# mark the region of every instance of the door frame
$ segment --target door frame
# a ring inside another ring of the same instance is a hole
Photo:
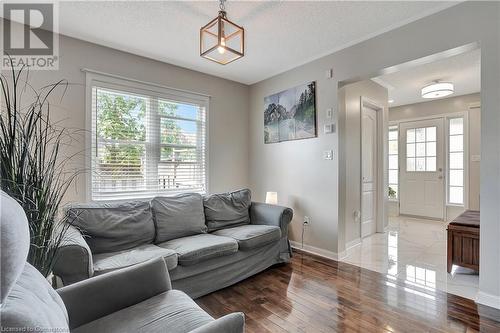
[[[359,234],[362,239],[362,227],[361,218],[363,186],[362,176],[363,168],[363,149],[362,145],[363,125],[363,108],[366,107],[370,108],[376,111],[377,116],[376,120],[377,138],[376,143],[377,147],[376,158],[376,165],[377,169],[376,174],[376,197],[375,232],[380,233],[386,231],[387,225],[385,222],[387,215],[387,202],[385,192],[388,182],[388,172],[386,167],[388,163],[387,152],[387,136],[385,134],[389,127],[384,128],[384,114],[385,108],[375,101],[361,95],[360,100],[360,163],[361,161],[359,178],[360,180],[360,213]]]
[[[401,142],[400,133],[401,135],[400,126],[401,123],[438,119],[444,119],[444,169],[445,181],[443,182],[444,190],[444,198],[443,202],[444,208],[444,221],[448,221],[449,216],[448,211],[450,207],[457,207],[465,209],[468,209],[469,205],[469,170],[470,166],[469,145],[469,110],[471,105],[467,110],[455,112],[432,115],[394,120],[388,122],[388,126],[398,126],[398,185],[401,181],[400,166],[401,153],[399,149]],[[455,118],[457,117],[463,117],[464,121],[464,204],[460,205],[448,204],[448,190],[449,174],[448,170],[449,160],[449,129],[448,122],[450,118]],[[397,201],[391,201],[397,203],[397,213],[400,214],[400,200],[398,196]]]

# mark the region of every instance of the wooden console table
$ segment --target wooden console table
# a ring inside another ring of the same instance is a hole
[[[453,264],[479,271],[479,241],[480,219],[480,212],[478,211],[467,210],[450,223],[447,228],[448,232],[447,251],[447,270],[450,274]]]

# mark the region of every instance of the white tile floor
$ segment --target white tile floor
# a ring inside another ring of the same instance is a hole
[[[404,279],[409,286],[416,287],[429,294],[436,289],[471,299],[475,299],[478,290],[479,276],[471,270],[454,266],[451,274],[447,274],[446,222],[404,217],[390,217],[388,231],[384,233],[378,233],[364,238],[360,244],[347,250],[347,255],[341,261],[385,274],[390,278],[397,278]]]

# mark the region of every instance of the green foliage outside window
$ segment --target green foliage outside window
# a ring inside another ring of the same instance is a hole
[[[98,138],[127,141],[131,143],[107,143],[104,147],[104,152],[100,161],[102,169],[111,177],[123,175],[125,171],[130,176],[142,177],[142,159],[144,155],[146,136],[146,99],[139,97],[127,96],[98,91],[97,98],[98,115],[97,120],[97,128]],[[185,144],[186,139],[182,129],[173,118],[161,118],[160,131],[160,140],[162,144]],[[171,147],[161,147],[161,160],[179,160],[186,154],[177,154],[178,149]],[[177,104],[158,101],[159,115],[176,116]]]

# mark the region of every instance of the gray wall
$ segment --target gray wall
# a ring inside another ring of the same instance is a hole
[[[209,147],[209,192],[219,192],[248,186],[248,86],[183,68],[160,62],[64,36],[60,36],[60,63],[58,71],[31,71],[31,82],[36,88],[64,78],[71,84],[62,101],[57,98],[52,99],[52,111],[55,120],[62,119],[61,125],[76,130],[85,128],[85,75],[80,69],[86,68],[171,87],[211,95],[208,119]],[[85,157],[87,153],[83,136],[81,131],[64,153],[68,155],[75,152],[81,152],[75,161],[75,166],[82,169],[85,165]],[[87,190],[84,176],[79,178],[75,185],[68,190],[67,201],[83,201]]]
[[[340,128],[346,130],[341,134],[345,139],[345,149],[339,151],[339,160],[346,169],[346,177],[340,183],[340,191],[345,193],[345,203],[339,206],[344,206],[344,225],[340,224],[339,228],[345,227],[345,232],[339,232],[339,243],[343,242],[347,245],[360,239],[360,218],[355,218],[355,211],[361,212],[361,101],[361,97],[367,98],[378,105],[384,108],[383,117],[386,120],[381,124],[384,132],[387,130],[388,108],[388,94],[387,89],[370,80],[366,80],[343,86],[339,91],[339,120]],[[384,175],[387,174],[386,168],[382,168]],[[385,139],[384,133],[377,133],[380,135]],[[341,234],[345,234],[345,239],[341,239]],[[377,186],[386,187],[382,184],[377,184]],[[383,151],[377,152],[384,156]]]
[[[468,136],[469,156],[469,192],[468,209],[479,210],[480,186],[480,162],[472,161],[471,155],[480,155],[481,124],[480,109],[476,108],[469,109],[471,104],[480,102],[480,94],[477,93],[419,103],[394,107],[389,109],[389,121],[401,121],[423,117],[442,115],[459,112],[466,112],[468,116],[469,138]],[[448,215],[448,220],[454,217]]]
[[[500,308],[500,256],[500,203],[500,151],[498,147],[500,140],[500,28],[500,4],[496,2],[466,2],[335,53],[311,62],[251,86],[250,95],[250,182],[256,198],[262,199],[266,190],[277,190],[280,194],[280,203],[293,206],[298,213],[292,227],[292,237],[297,238],[301,216],[310,214],[312,222],[307,233],[306,244],[334,252],[342,252],[344,244],[336,241],[344,237],[338,233],[339,225],[345,225],[345,220],[339,213],[340,196],[345,195],[339,191],[339,181],[346,178],[346,169],[340,169],[337,157],[339,149],[339,136],[321,134],[315,139],[269,145],[263,144],[263,97],[311,80],[317,80],[318,122],[320,130],[325,123],[324,110],[329,107],[337,107],[338,82],[369,78],[380,74],[381,70],[423,57],[472,43],[479,42],[481,47],[481,103],[482,107],[481,122],[482,127],[481,164],[481,245],[480,302],[487,302]],[[323,150],[332,148],[335,152],[335,161],[326,161],[321,158]],[[326,79],[324,71],[333,67],[334,79]]]

